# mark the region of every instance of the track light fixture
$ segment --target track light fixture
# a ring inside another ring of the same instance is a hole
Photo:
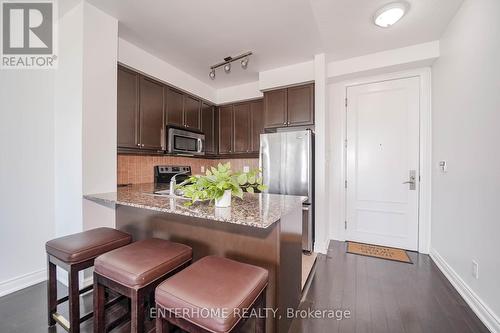
[[[215,79],[215,69],[220,67],[224,67],[223,68],[226,74],[230,73],[231,69],[231,63],[235,61],[237,61],[241,59],[241,67],[246,70],[248,66],[249,58],[253,53],[251,51],[234,57],[229,56],[224,58],[224,61],[215,65],[211,66],[210,69],[209,77],[213,80]]]

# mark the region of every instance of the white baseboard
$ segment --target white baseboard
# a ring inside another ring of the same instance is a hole
[[[37,271],[20,276],[6,281],[0,282],[0,297],[14,292],[36,284],[46,280],[47,279],[46,270],[42,268],[42,270]]]
[[[444,259],[437,251],[431,248],[430,256],[433,261],[471,308],[488,329],[493,333],[500,333],[500,320],[496,315],[481,299],[463,280]]]

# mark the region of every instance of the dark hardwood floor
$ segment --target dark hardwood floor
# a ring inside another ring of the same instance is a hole
[[[489,332],[479,320],[434,264],[428,256],[410,253],[413,265],[345,253],[345,243],[332,241],[327,255],[319,255],[316,264],[316,272],[301,305],[300,310],[350,310],[350,318],[339,320],[328,318],[317,319],[305,318],[294,319],[290,333],[307,332],[329,333],[334,332],[411,333],[415,332],[428,333],[435,332],[442,333]],[[46,327],[46,286],[45,282],[0,298],[0,333],[14,333],[65,332],[62,328],[57,326],[50,328]],[[92,294],[89,293],[81,299],[82,313],[92,308]],[[127,310],[125,304],[119,304],[108,312],[108,317],[117,317]],[[81,325],[81,333],[92,333],[92,319]],[[112,332],[128,332],[130,327],[126,323]],[[64,303],[57,309],[67,316]],[[61,292],[58,297],[64,296]]]
[[[428,256],[416,253],[408,252],[414,264],[409,264],[345,253],[346,243],[331,241],[327,255],[317,256],[316,273],[312,279],[309,289],[301,305],[301,309],[313,309],[324,310],[333,309],[350,310],[351,318],[342,320],[328,319],[296,319],[292,325],[291,333],[304,332],[379,333],[414,333],[452,333],[489,332]]]

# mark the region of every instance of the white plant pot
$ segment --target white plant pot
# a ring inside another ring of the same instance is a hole
[[[215,202],[215,206],[220,208],[229,207],[231,206],[231,190],[225,190],[224,194],[223,195],[220,199],[216,199]]]

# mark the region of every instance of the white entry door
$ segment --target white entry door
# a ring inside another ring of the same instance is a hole
[[[347,130],[346,155],[347,159],[346,176],[346,234],[348,240],[418,251],[419,164],[419,123],[420,97],[419,78],[415,77],[347,87]]]

